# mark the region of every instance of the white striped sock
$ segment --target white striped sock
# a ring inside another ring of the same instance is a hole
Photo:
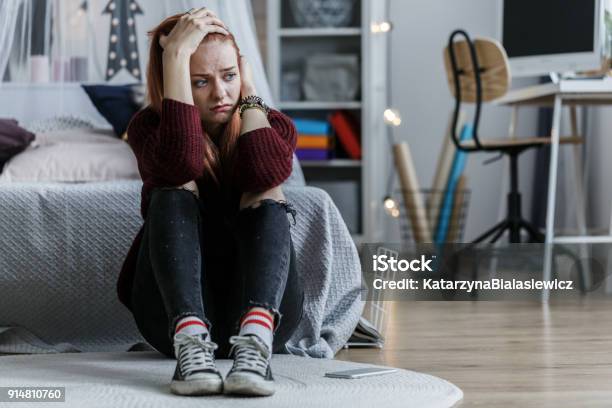
[[[270,351],[272,351],[273,337],[274,320],[270,313],[264,309],[260,308],[251,308],[244,316],[241,323],[239,334],[240,336],[247,335],[257,335],[267,346]]]
[[[195,316],[189,316],[179,320],[176,325],[175,330],[175,334],[177,333],[196,334],[205,333],[207,334],[206,339],[209,340],[210,336],[207,325],[202,320]]]

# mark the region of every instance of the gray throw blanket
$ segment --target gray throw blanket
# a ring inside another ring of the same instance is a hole
[[[0,212],[3,216],[0,230],[0,353],[19,352],[108,351],[126,350],[134,344],[143,341],[130,313],[118,301],[115,289],[117,276],[132,239],[142,224],[139,211],[141,180],[125,180],[93,183],[7,183],[0,186]],[[305,290],[305,307],[302,321],[287,346],[287,353],[307,356],[330,358],[344,345],[356,326],[364,306],[360,296],[361,272],[358,253],[338,210],[327,193],[321,189],[303,186],[303,179],[297,164],[292,177],[283,185],[287,200],[293,203],[297,211],[297,224],[291,228],[298,259],[298,271]]]

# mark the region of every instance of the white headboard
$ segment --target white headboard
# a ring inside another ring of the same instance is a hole
[[[75,82],[57,83],[14,83],[6,82],[0,84],[0,118],[16,118],[20,124],[26,124],[35,120],[48,118],[60,115],[69,115],[81,117],[89,120],[100,128],[111,128],[110,124],[99,114],[80,84]]]

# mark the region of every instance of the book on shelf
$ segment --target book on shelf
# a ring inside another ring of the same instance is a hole
[[[360,128],[355,119],[350,116],[346,111],[336,110],[330,117],[330,122],[340,144],[351,159],[357,160],[361,159],[362,154],[360,142]]]
[[[326,135],[318,135],[302,134],[298,134],[297,139],[297,148],[302,148],[329,149],[332,147],[331,138]]]
[[[297,148],[295,152],[298,159],[306,161],[311,160],[328,160],[332,158],[332,153],[329,149],[309,148]]]
[[[313,134],[322,135],[330,135],[330,125],[327,121],[321,120],[317,120],[291,117],[297,130],[298,134],[308,134],[315,135]]]

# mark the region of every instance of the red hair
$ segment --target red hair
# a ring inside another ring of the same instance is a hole
[[[204,176],[219,186],[222,179],[230,180],[233,169],[235,148],[240,132],[241,120],[237,109],[226,124],[221,136],[217,147],[205,130],[203,134],[204,142]],[[150,50],[146,76],[147,80],[147,97],[151,108],[160,115],[163,97],[163,66],[162,61],[163,49],[159,43],[159,39],[162,35],[168,35],[184,14],[176,14],[165,19],[156,27],[148,33],[150,40]],[[240,52],[233,34],[225,35],[218,33],[209,33],[204,38],[202,43],[213,41],[229,41],[236,51],[236,56],[239,61]]]

